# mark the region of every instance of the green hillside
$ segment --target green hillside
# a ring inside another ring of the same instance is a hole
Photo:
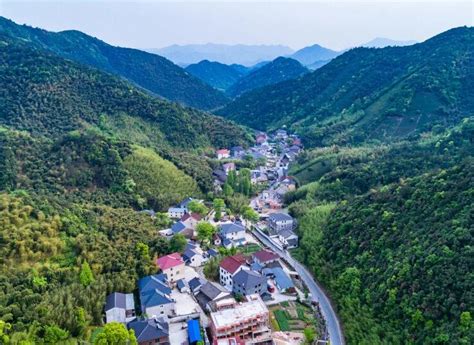
[[[350,50],[317,70],[298,79],[284,82],[247,93],[219,111],[221,115],[258,129],[267,129],[287,125],[303,135],[306,143],[311,146],[322,146],[334,143],[342,144],[378,140],[384,141],[407,137],[417,133],[429,130],[436,126],[449,126],[458,122],[460,118],[471,115],[474,104],[472,94],[474,75],[474,28],[461,27],[447,31],[422,43],[406,47],[392,47],[380,49],[359,48]]]
[[[254,70],[239,80],[228,89],[227,93],[232,96],[235,97],[254,89],[278,83],[285,80],[296,78],[308,72],[309,71],[296,60],[280,57]]]
[[[27,42],[32,46],[50,51],[62,57],[112,73],[125,78],[139,86],[155,94],[171,100],[202,109],[210,109],[221,106],[227,102],[227,98],[222,93],[190,75],[181,68],[170,61],[160,56],[134,49],[124,48],[112,46],[98,39],[77,31],[66,31],[55,33],[23,25],[18,25],[7,19],[0,16],[0,33]]]
[[[428,136],[422,139],[381,146],[367,146],[354,148],[334,147],[310,150],[301,157],[290,173],[296,177],[302,187],[286,196],[290,211],[298,218],[301,247],[294,253],[310,267],[332,296],[342,320],[348,344],[470,344],[474,339],[474,324],[467,320],[474,312],[474,302],[472,272],[472,200],[474,196],[474,163],[472,154],[474,150],[474,118],[467,118],[452,130]]]
[[[200,79],[206,83],[218,89],[225,91],[246,74],[240,67],[246,68],[243,66],[238,66],[240,65],[232,66],[227,65],[217,62],[213,62],[206,60],[204,60],[198,63],[190,65],[185,68],[187,72]]]

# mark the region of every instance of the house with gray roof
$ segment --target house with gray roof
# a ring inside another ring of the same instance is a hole
[[[214,283],[208,281],[200,287],[199,293],[195,297],[199,304],[203,310],[212,311],[213,303],[226,298],[230,297],[230,293],[224,288],[218,284]]]
[[[271,233],[276,234],[284,230],[293,230],[295,222],[294,223],[293,217],[287,214],[283,213],[272,213],[268,218],[268,225],[271,231]]]
[[[106,297],[105,311],[106,315],[106,323],[115,322],[124,323],[128,323],[136,318],[134,297],[132,293],[126,294],[118,292],[114,292]]]
[[[223,245],[227,248],[234,246],[235,247],[241,246],[246,244],[245,227],[238,223],[234,222],[232,223],[224,223],[219,226],[219,236],[221,237]]]
[[[154,318],[156,319],[141,320],[137,320],[132,322],[128,324],[127,328],[133,330],[136,338],[139,345],[147,345],[151,344],[162,345],[166,345],[170,343],[169,336],[169,325],[167,321],[163,318]]]
[[[151,317],[152,316],[173,316],[175,313],[175,301],[170,297],[171,293],[171,289],[168,284],[167,278],[165,274],[157,274],[145,277],[139,280],[138,284],[140,299],[142,313],[144,313]]]
[[[193,294],[197,294],[199,291],[202,285],[204,285],[206,282],[207,281],[199,277],[193,277],[188,283],[190,289]]]
[[[278,236],[281,243],[283,243],[284,247],[288,249],[294,248],[298,247],[299,241],[299,239],[297,235],[291,230],[283,230],[278,233]]]
[[[247,269],[241,269],[232,277],[233,283],[233,292],[240,295],[245,296],[253,294],[261,294],[266,291],[267,287],[267,278],[257,272]]]
[[[272,268],[273,274],[273,278],[275,282],[275,284],[280,292],[285,293],[294,293],[295,291],[295,287],[291,279],[284,271],[281,267],[274,267],[276,268]]]

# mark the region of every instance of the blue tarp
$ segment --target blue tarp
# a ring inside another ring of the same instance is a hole
[[[190,344],[194,344],[200,341],[202,341],[199,322],[198,320],[189,320],[187,325],[188,327],[188,334],[189,342]]]

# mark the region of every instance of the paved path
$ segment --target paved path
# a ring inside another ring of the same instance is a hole
[[[338,318],[328,298],[309,272],[306,268],[297,261],[291,257],[288,251],[284,250],[271,239],[267,235],[257,228],[252,232],[259,240],[281,256],[291,265],[300,276],[307,286],[314,300],[316,300],[319,304],[321,312],[326,322],[327,329],[329,333],[329,338],[331,345],[345,345],[345,342]]]

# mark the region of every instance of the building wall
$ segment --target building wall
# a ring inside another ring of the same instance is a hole
[[[168,280],[171,284],[175,283],[177,280],[185,278],[185,266],[184,261],[183,263],[177,266],[169,268],[169,269],[163,271],[167,276]]]
[[[127,320],[126,319],[125,309],[119,308],[113,308],[107,311],[106,312],[106,323],[114,322],[125,323],[126,323]]]
[[[230,291],[232,291],[233,284],[232,279],[232,275],[227,271],[221,267],[219,268],[220,280],[220,284],[226,288]]]
[[[162,305],[145,308],[145,312],[148,316],[150,318],[153,316],[157,316],[157,317],[166,315],[167,316],[173,316],[175,313],[175,303],[167,303],[169,304],[164,304]]]
[[[242,294],[240,295],[247,296],[252,294],[256,294],[260,295],[267,290],[267,282],[262,280],[262,282],[256,286],[247,287],[247,288],[242,287],[235,284],[233,286],[233,292],[237,294]]]
[[[279,232],[285,230],[293,230],[293,220],[279,221],[276,222],[269,219],[269,224],[270,228],[276,232]]]

